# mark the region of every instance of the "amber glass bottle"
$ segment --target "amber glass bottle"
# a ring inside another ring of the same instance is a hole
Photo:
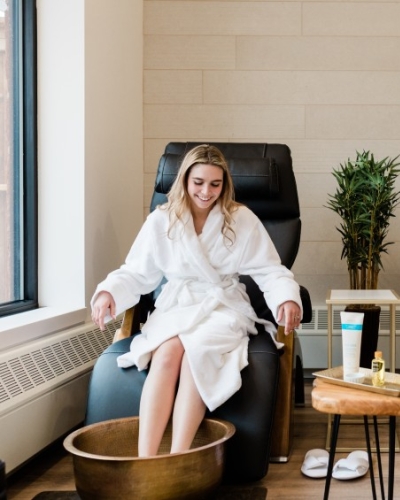
[[[372,382],[373,386],[380,387],[384,386],[385,380],[385,362],[382,357],[382,352],[376,350],[374,360],[373,358],[371,366],[372,372]]]

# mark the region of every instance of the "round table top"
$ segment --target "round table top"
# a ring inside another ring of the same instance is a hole
[[[324,413],[346,415],[393,416],[400,416],[400,397],[384,395],[362,390],[341,386],[326,382],[316,377],[311,395],[313,408]]]

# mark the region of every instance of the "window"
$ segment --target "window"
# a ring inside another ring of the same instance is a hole
[[[0,316],[12,314],[34,308],[38,306],[37,265],[37,136],[36,113],[36,0],[0,0]]]

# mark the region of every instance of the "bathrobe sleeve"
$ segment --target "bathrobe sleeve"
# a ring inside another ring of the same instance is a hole
[[[118,315],[138,303],[142,294],[146,294],[152,292],[160,283],[163,276],[163,272],[155,263],[154,249],[156,248],[155,241],[158,235],[157,214],[158,210],[150,214],[142,227],[131,248],[124,264],[118,269],[110,273],[105,280],[99,283],[91,300],[92,306],[98,294],[102,291],[107,291],[112,295],[116,304],[116,314]],[[106,321],[110,320],[111,316],[106,316]]]
[[[293,273],[282,264],[278,253],[267,231],[258,218],[250,211],[246,211],[247,227],[244,228],[245,233],[241,236],[242,241],[246,241],[240,261],[239,273],[245,275],[250,275],[258,285],[263,293],[266,301],[275,319],[277,318],[279,307],[285,302],[290,300],[296,302],[299,306],[302,313],[302,304],[300,294],[300,287],[294,279]],[[238,233],[243,233],[243,224],[238,223]],[[284,317],[280,324],[285,325]]]

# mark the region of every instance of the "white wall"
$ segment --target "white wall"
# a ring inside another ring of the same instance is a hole
[[[109,272],[122,264],[133,240],[143,222],[143,87],[142,83],[143,77],[143,9],[141,0],[85,0],[85,124],[84,128],[85,146],[85,264],[86,304],[93,293],[95,285]]]

